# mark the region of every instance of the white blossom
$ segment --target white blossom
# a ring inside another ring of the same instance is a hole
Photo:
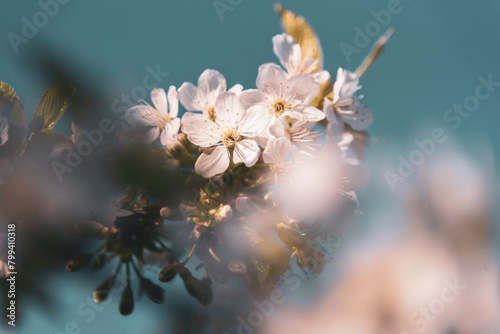
[[[180,125],[180,120],[177,116],[178,112],[178,99],[177,92],[174,86],[170,86],[167,100],[167,95],[163,89],[155,88],[150,95],[154,105],[153,107],[143,100],[139,100],[143,104],[132,107],[127,111],[126,118],[132,126],[151,127],[147,131],[145,138],[146,142],[153,142],[159,137],[162,145],[166,145],[167,139],[175,137],[179,131]]]
[[[241,100],[244,107],[248,109],[248,112],[259,112],[264,114],[265,121],[270,125],[277,119],[283,117],[294,117],[301,120],[314,122],[322,120],[325,116],[322,111],[311,105],[311,103],[317,96],[320,90],[320,86],[309,73],[298,73],[288,76],[282,68],[275,64],[264,64],[259,67],[259,72],[256,83],[257,89],[246,90],[241,93]],[[267,131],[259,135],[260,139],[259,144],[265,146],[270,137],[269,131]]]
[[[260,155],[260,148],[252,138],[267,126],[263,112],[258,111],[250,112],[245,110],[236,94],[231,92],[222,92],[215,101],[214,121],[205,115],[190,113],[184,114],[182,131],[187,134],[189,140],[195,145],[206,148],[197,160],[195,166],[195,172],[207,179],[228,169],[231,159],[234,164],[243,163],[248,167],[254,166]]]
[[[186,82],[182,84],[178,91],[181,104],[189,111],[200,111],[207,117],[213,121],[214,116],[215,104],[216,99],[220,93],[225,92],[227,88],[225,77],[220,72],[210,69],[206,69],[200,76],[198,80],[198,86],[196,86],[190,82]],[[242,92],[243,88],[239,83],[228,90],[238,95]]]
[[[289,75],[292,75],[296,73],[310,73],[316,81],[320,84],[327,82],[330,78],[330,75],[327,71],[323,70],[316,71],[321,65],[319,60],[309,55],[303,55],[300,45],[295,42],[294,38],[287,34],[283,33],[273,37],[273,51],[280,60],[281,64],[286,68]]]

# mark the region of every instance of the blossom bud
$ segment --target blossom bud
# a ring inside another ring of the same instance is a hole
[[[74,230],[76,235],[81,238],[105,239],[109,230],[109,229],[100,223],[95,221],[86,221],[75,225]]]
[[[164,282],[168,282],[174,279],[181,270],[183,267],[179,262],[175,262],[173,263],[168,265],[163,268],[160,272],[158,277],[159,281]]]
[[[219,210],[216,218],[218,221],[222,221],[231,218],[233,213],[232,207],[229,205],[223,205]]]
[[[249,198],[245,196],[241,196],[237,198],[235,202],[236,210],[240,212],[241,213],[246,213],[250,208],[251,207]]]
[[[171,154],[173,158],[177,159],[181,159],[187,152],[183,144],[176,138],[169,138],[171,139],[167,139],[166,148],[167,152]]]
[[[199,154],[198,150],[189,140],[186,134],[184,133],[180,133],[177,138],[184,146],[187,151],[191,154]]]
[[[85,266],[89,264],[93,257],[93,254],[81,254],[76,257],[76,258],[72,260],[67,262],[66,266],[66,270],[70,272],[72,272],[77,271],[81,269]]]
[[[111,289],[114,285],[115,281],[115,277],[113,276],[107,280],[95,290],[93,294],[94,298],[94,301],[97,303],[104,302],[102,301],[106,300],[109,295]]]
[[[121,314],[125,316],[131,314],[133,310],[134,306],[133,294],[131,288],[130,283],[129,281],[125,289],[122,294],[122,297],[120,301],[119,310]]]
[[[196,225],[193,230],[193,234],[196,239],[199,239],[200,237],[207,229],[205,226],[201,225]]]
[[[170,215],[171,211],[168,207],[163,207],[162,209],[161,207],[160,214],[163,219],[167,219]]]

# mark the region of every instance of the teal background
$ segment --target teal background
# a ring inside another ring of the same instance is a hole
[[[110,98],[119,97],[122,92],[130,93],[133,87],[141,85],[148,66],[159,67],[170,74],[162,84],[165,89],[172,84],[178,87],[185,81],[196,82],[199,75],[206,68],[217,69],[225,75],[229,87],[239,82],[246,88],[254,88],[258,65],[268,62],[278,62],[272,51],[271,37],[282,31],[271,1],[245,0],[219,18],[212,1],[191,1],[72,0],[61,8],[27,45],[20,45],[19,53],[15,54],[7,37],[8,32],[20,33],[23,15],[29,18],[41,9],[35,0],[12,1],[0,0],[0,79],[12,85],[25,105],[28,115],[32,113],[41,94],[52,82],[38,69],[30,65],[29,59],[36,58],[40,46],[55,53],[60,61],[75,73],[84,73],[87,81]],[[465,0],[401,0],[402,12],[392,17],[390,23],[397,30],[383,54],[362,78],[364,101],[374,111],[375,121],[369,131],[377,140],[372,142],[368,159],[371,169],[371,182],[361,193],[361,209],[366,213],[358,219],[365,233],[384,230],[384,223],[377,219],[383,212],[401,212],[394,201],[399,195],[390,191],[383,177],[385,170],[396,171],[399,155],[407,156],[415,147],[413,140],[428,138],[435,127],[443,128],[450,139],[445,146],[451,143],[490,172],[493,189],[498,186],[498,169],[500,106],[500,88],[454,131],[442,120],[443,113],[455,103],[462,103],[466,96],[473,94],[478,83],[477,77],[492,74],[495,81],[500,81],[500,0],[469,1]],[[78,281],[78,274],[63,273],[61,268],[61,273],[47,283],[48,287],[59,289],[58,297],[62,305],[54,317],[48,317],[39,306],[30,305],[24,310],[29,321],[16,329],[20,333],[63,333],[66,322],[73,319],[82,325],[82,333],[95,333],[106,328],[115,333],[135,333],[142,327],[145,333],[155,333],[155,318],[164,316],[160,308],[141,307],[149,302],[142,302],[131,317],[125,319],[118,315],[116,301],[96,315],[96,320],[86,325],[75,313],[76,306],[87,298],[95,282]],[[386,9],[388,1],[358,0],[315,1],[283,0],[283,5],[306,18],[313,26],[323,45],[324,67],[334,75],[340,66],[354,71],[371,47],[365,47],[348,62],[339,46],[342,41],[354,45],[354,26],[362,27],[373,19],[369,11]],[[438,153],[446,148],[439,146]]]

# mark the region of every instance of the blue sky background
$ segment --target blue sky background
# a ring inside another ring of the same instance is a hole
[[[254,88],[258,66],[267,62],[278,62],[272,51],[271,37],[282,31],[271,1],[245,0],[219,18],[212,1],[106,0],[72,0],[60,6],[59,10],[27,45],[19,45],[19,53],[15,53],[6,35],[11,32],[21,35],[22,17],[30,18],[41,9],[35,0],[12,1],[0,0],[0,79],[12,85],[25,105],[28,115],[32,113],[41,94],[52,83],[26,62],[28,58],[37,56],[36,51],[41,45],[57,54],[61,61],[77,73],[86,73],[86,79],[110,97],[130,92],[133,87],[141,85],[148,66],[159,67],[170,74],[162,85],[165,89],[172,84],[178,87],[185,81],[196,82],[199,75],[206,68],[217,69],[225,75],[229,87],[239,82],[246,88]],[[376,224],[381,211],[398,212],[393,203],[398,194],[390,191],[383,177],[385,170],[397,170],[399,155],[406,156],[415,149],[414,140],[428,138],[434,128],[439,127],[451,138],[448,142],[492,171],[493,185],[498,183],[497,157],[499,152],[500,86],[456,131],[443,121],[444,112],[474,92],[480,75],[500,82],[500,0],[473,1],[461,0],[401,0],[402,11],[389,21],[397,30],[382,56],[361,80],[365,102],[374,112],[375,120],[369,132],[372,136],[381,139],[371,145],[368,162],[372,165],[370,185],[361,193],[361,208],[366,214],[360,218],[361,225],[379,231],[384,227]],[[324,67],[334,75],[339,66],[354,70],[369,50],[372,43],[348,61],[339,47],[342,42],[354,45],[355,26],[362,28],[373,19],[370,12],[386,9],[389,1],[357,0],[316,1],[282,0],[284,6],[302,15],[311,23],[322,42],[324,54]],[[46,282],[55,286],[61,279],[65,305],[54,319],[46,318],[42,312],[30,312],[30,324],[18,329],[20,333],[64,333],[64,324],[76,316],[74,310],[94,286],[94,282],[80,282],[81,290],[75,288],[78,275],[64,273],[55,281]],[[152,319],[162,313],[139,307],[132,317],[121,320],[116,305],[106,308],[92,323],[85,325],[83,333],[93,333],[107,324],[113,324],[113,332],[132,333],[142,325],[153,330]],[[437,154],[445,148],[438,146]]]

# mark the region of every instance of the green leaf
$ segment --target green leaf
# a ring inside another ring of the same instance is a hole
[[[43,94],[36,108],[32,119],[28,127],[28,138],[30,138],[33,133],[36,133],[46,129],[52,129],[57,122],[69,106],[72,98],[76,90],[73,85],[69,85],[65,86],[61,85],[55,85],[48,88]]]

